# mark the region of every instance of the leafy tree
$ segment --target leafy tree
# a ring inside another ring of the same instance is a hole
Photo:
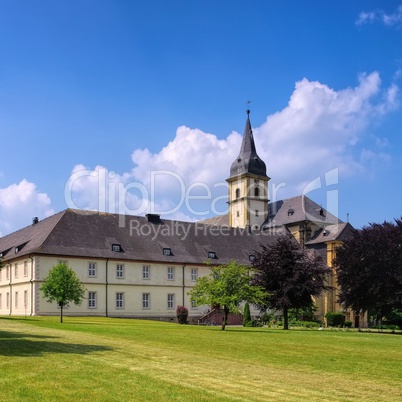
[[[67,305],[70,301],[77,305],[80,305],[84,297],[85,289],[81,282],[72,268],[67,266],[65,263],[59,263],[50,270],[48,275],[45,279],[43,284],[40,289],[43,293],[48,302],[56,301],[60,308],[60,322],[63,323],[63,307]]]
[[[211,267],[211,273],[207,276],[197,278],[194,288],[188,293],[193,301],[198,305],[218,305],[222,307],[224,314],[222,322],[222,330],[224,330],[227,323],[227,319],[229,312],[238,313],[240,309],[240,304],[244,302],[248,302],[256,304],[260,303],[266,295],[262,288],[258,286],[252,286],[250,283],[249,268],[238,264],[232,260],[229,264]]]
[[[271,245],[267,246],[261,245],[262,251],[256,253],[256,258],[253,262],[253,268],[255,272],[252,283],[263,288],[268,294],[260,306],[264,311],[267,307],[279,310],[282,310],[284,319],[284,328],[286,331],[289,327],[288,313],[291,308],[295,309],[312,308],[313,304],[313,297],[317,297],[322,291],[331,289],[331,287],[326,285],[326,275],[331,271],[324,263],[321,258],[315,256],[315,254],[303,250],[290,234],[281,237]]]
[[[243,315],[243,326],[248,327],[246,326],[251,326],[252,322],[250,311],[250,307],[248,302],[246,303],[245,303]]]
[[[376,316],[378,321],[390,314],[394,310],[402,310],[402,221],[397,219],[395,223],[387,222],[380,224],[371,224],[353,232],[353,236],[347,240],[338,248],[334,262],[336,269],[338,283],[340,287],[339,300],[347,308],[351,308],[354,312],[367,311]]]

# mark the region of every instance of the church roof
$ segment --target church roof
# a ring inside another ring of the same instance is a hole
[[[207,261],[210,252],[216,253],[215,263],[227,263],[232,260],[249,265],[249,256],[254,254],[260,248],[259,243],[269,244],[275,240],[277,235],[260,233],[251,234],[244,229],[204,225],[196,222],[184,222],[169,220],[161,220],[156,214],[146,217],[112,214],[68,209],[35,224],[0,238],[0,251],[3,255],[3,262],[31,255],[45,255],[88,258],[108,258],[118,260],[127,260],[188,264],[202,264]],[[120,245],[120,251],[113,251],[113,245]]]
[[[230,170],[230,178],[245,174],[250,174],[259,176],[264,177],[268,177],[266,173],[266,166],[263,160],[257,154],[250,121],[249,115],[250,111],[247,109],[247,119],[245,127],[244,132],[242,143],[239,155],[232,164]]]
[[[342,223],[340,219],[324,209],[308,197],[303,195],[269,203],[269,211],[268,218],[262,226],[264,228],[268,227],[285,225],[286,226],[300,222],[307,221],[315,222],[319,225],[323,226]]]
[[[338,241],[344,241],[350,238],[352,234],[355,229],[348,223],[338,223],[340,224],[329,225],[324,228],[320,229],[306,244],[311,245],[337,240]]]

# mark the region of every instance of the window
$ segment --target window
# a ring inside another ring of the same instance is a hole
[[[254,261],[256,259],[255,255],[249,255],[249,261]]]
[[[259,188],[257,187],[255,188],[254,189],[254,195],[255,197],[259,197],[260,191],[259,193]]]
[[[10,274],[10,268],[9,264],[6,268],[6,280],[9,280]]]
[[[26,261],[24,261],[24,275],[25,277],[28,276],[28,262]]]
[[[0,292],[0,309],[2,309],[2,295]]]
[[[142,298],[142,308],[145,309],[149,309],[150,307],[150,294],[148,293],[143,293]]]
[[[192,281],[196,281],[196,280],[198,276],[198,269],[192,269],[191,272],[191,279]]]
[[[28,292],[26,289],[24,292],[24,307],[26,308],[28,305]]]
[[[235,197],[238,198],[240,197],[240,190],[238,187],[235,192]]]
[[[116,278],[124,278],[124,265],[122,264],[117,264],[116,267]]]
[[[112,244],[112,251],[117,252],[121,252],[121,248],[120,244]]]
[[[240,215],[239,211],[237,211],[237,217],[241,216]]]
[[[88,292],[88,308],[96,308],[96,292]]]
[[[169,256],[173,254],[172,253],[170,248],[163,248],[163,255]]]
[[[14,298],[15,305],[16,310],[18,307],[18,292],[15,292],[15,300]]]
[[[258,217],[259,215],[259,210],[255,210],[255,216]]]
[[[150,279],[150,266],[143,266],[142,278],[145,279]]]
[[[10,305],[10,296],[9,292],[7,292],[6,297],[6,308],[9,309]]]
[[[116,309],[123,309],[124,307],[124,293],[116,293]]]
[[[173,267],[168,267],[167,270],[167,279],[170,280],[174,280],[175,274],[175,268]]]
[[[96,263],[92,262],[91,261],[88,265],[88,276],[91,277],[95,277],[96,275]]]
[[[209,251],[208,254],[208,258],[212,259],[216,259],[217,257],[215,252],[211,251]]]
[[[193,299],[191,302],[191,308],[193,309],[197,308],[197,305],[195,301]]]
[[[18,264],[16,263],[15,262],[14,267],[15,272],[14,274],[15,278],[18,278]]]
[[[175,295],[173,294],[168,294],[167,299],[167,308],[170,309],[174,309],[174,305]]]

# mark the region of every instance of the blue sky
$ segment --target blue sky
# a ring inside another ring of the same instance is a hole
[[[257,151],[267,164],[272,200],[286,198],[304,193],[356,227],[401,217],[402,120],[400,97],[402,73],[402,1],[200,1],[50,0],[28,1],[15,0],[0,2],[0,127],[2,151],[0,170],[0,234],[5,234],[30,224],[32,217],[43,218],[68,207],[140,214],[159,212],[167,218],[194,220],[225,212],[225,184],[231,163],[238,154],[249,99]]]

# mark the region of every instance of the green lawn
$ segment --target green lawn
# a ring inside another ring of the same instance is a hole
[[[228,327],[225,332],[216,327],[183,326],[176,324],[136,320],[81,317],[65,317],[65,322],[60,325],[58,317],[32,317],[28,318],[0,318],[0,401],[75,401],[79,400],[106,401],[164,401],[168,400],[191,401],[376,401],[402,401],[402,336],[393,334],[307,330],[292,330],[288,331],[260,328]]]

